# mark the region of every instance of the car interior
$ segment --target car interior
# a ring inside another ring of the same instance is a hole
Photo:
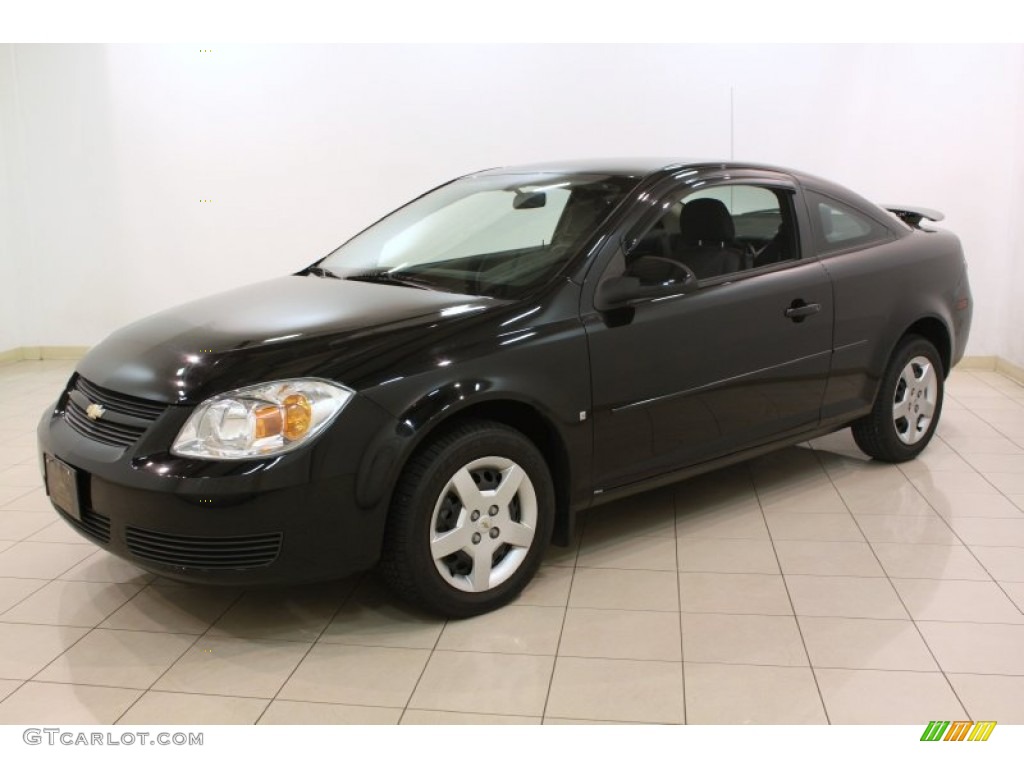
[[[535,242],[518,248],[476,252],[461,256],[407,266],[400,271],[391,270],[389,274],[397,278],[414,278],[429,282],[432,287],[469,295],[486,295],[498,298],[513,298],[529,288],[542,282],[553,272],[560,268],[608,215],[620,199],[621,191],[611,185],[593,184],[575,189],[561,201],[557,201],[549,192],[517,192],[513,206],[516,211],[528,211],[558,206],[553,229]]]
[[[798,257],[792,196],[784,191],[750,185],[725,185],[689,194],[666,207],[665,211],[627,251],[624,273],[646,283],[682,280],[689,272],[691,280],[704,281],[758,269]],[[388,270],[387,277],[397,282],[404,280],[454,292],[510,299],[559,268],[599,222],[607,216],[617,200],[616,190],[593,185],[575,189],[563,201],[547,240],[517,248],[468,254],[464,256],[406,266],[400,271]],[[516,191],[513,210],[529,212],[558,204],[542,191]]]
[[[690,195],[672,205],[630,248],[626,260],[626,273],[645,282],[671,279],[677,271],[671,262],[685,266],[699,280],[708,280],[797,258],[797,242],[791,197],[786,193],[765,188],[727,186]],[[753,201],[758,207],[748,209]]]

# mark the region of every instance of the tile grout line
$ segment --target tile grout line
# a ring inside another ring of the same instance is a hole
[[[670,486],[672,493],[672,501],[675,563],[676,569],[675,582],[677,597],[677,606],[679,613],[680,663],[683,712],[683,725],[688,724],[686,673],[685,645],[684,636],[682,602],[682,586],[680,578],[679,535],[678,484]]]
[[[883,574],[888,581],[890,588],[896,596],[911,623],[952,693],[964,712],[969,715],[968,709],[950,680],[934,651],[928,643],[914,615],[909,609],[902,595],[899,591],[874,548],[874,543],[869,541],[851,509],[850,513],[858,529],[864,537],[870,550]],[[843,503],[849,509],[846,499],[842,495],[820,457],[817,457],[819,462]],[[911,480],[898,464],[897,467],[907,480]],[[925,496],[925,501],[930,508],[931,504]],[[955,531],[950,530],[956,535]]]
[[[13,622],[3,619],[5,615],[16,608],[27,600],[53,583],[56,579],[46,580],[46,582],[29,593],[15,603],[6,608],[0,615],[0,624],[9,623],[26,623],[24,622]],[[24,580],[35,580],[28,577],[24,577]],[[105,621],[109,616],[103,619]],[[66,626],[64,625],[56,625],[59,626]]]
[[[864,671],[875,672],[891,672],[912,673],[926,675],[932,675],[939,674],[934,670],[927,670],[896,667],[864,667],[842,666],[831,664],[818,667],[811,667],[811,669],[828,670],[838,670],[856,672]],[[741,663],[710,661],[694,661],[689,663],[697,665],[718,666],[736,666],[781,669],[805,669],[807,665],[791,665],[756,663]],[[960,674],[983,675],[989,677],[1004,677],[1016,679],[1024,679],[1024,676],[992,673],[954,672],[954,674]]]
[[[19,621],[5,618],[5,614],[47,587],[55,583],[66,584],[98,584],[110,586],[123,586],[125,582],[88,582],[60,581],[55,578],[0,615],[0,624],[9,625],[56,627],[80,629],[87,629],[89,634],[94,629],[118,631],[137,631],[135,630],[124,630],[114,627],[101,627],[102,624],[141,593],[149,584],[143,585],[137,590],[100,619],[97,623],[89,625],[44,622],[36,621]],[[153,632],[157,634],[193,634],[181,632]]]
[[[357,590],[368,577],[366,572],[356,579],[349,592],[333,612],[312,642],[278,688],[275,693],[268,698],[267,703],[259,715],[254,721],[252,725],[258,725],[274,702],[278,700],[280,694],[290,681],[296,672],[316,646],[342,609],[348,605],[349,601],[353,600]],[[212,629],[216,622],[208,628],[206,635]],[[260,641],[268,638],[255,638]],[[240,638],[244,640],[253,638]]]
[[[434,641],[427,658],[401,709],[397,725],[401,725],[409,709],[416,692],[426,672],[438,649],[439,643],[450,623],[451,619],[445,618],[444,622]]]
[[[246,592],[242,590],[236,598],[228,603],[225,607],[210,624],[204,632],[195,636],[190,644],[176,657],[171,661],[161,673],[157,675],[154,679],[140,694],[115,720],[113,724],[117,725],[138,702],[147,694],[152,691],[154,686],[201,640],[206,636],[210,629],[215,624],[245,596]],[[149,588],[153,583],[149,583],[144,589]],[[157,633],[161,634],[180,634],[178,633]]]
[[[57,660],[68,653],[75,647],[82,642],[97,629],[98,625],[88,628],[83,628],[87,630],[74,642],[62,651],[50,659],[45,663],[30,676],[23,681],[21,686],[10,694],[12,695],[23,687],[27,682],[54,682],[52,681],[44,681],[36,680],[36,677]],[[47,584],[40,588],[40,590],[52,583],[62,576],[78,566],[82,562],[93,554],[88,554],[70,566],[59,573],[58,576],[47,580]],[[141,693],[126,707],[125,712],[133,706],[143,694]],[[106,620],[114,612],[122,607],[118,605],[118,608],[113,611],[99,623]],[[81,627],[75,627],[75,629],[84,629]],[[31,594],[34,594],[39,591],[37,590]],[[135,689],[125,689],[129,691]],[[56,625],[60,627],[65,625]],[[40,626],[38,625],[29,625],[32,626]]]
[[[588,508],[579,527],[578,541],[574,543],[575,549],[572,571],[561,625],[552,662],[552,666],[544,701],[541,710],[541,725],[548,718],[547,711],[553,686],[554,677],[559,662],[562,641],[569,611],[572,591],[577,571],[580,551],[582,547],[583,536],[589,519]]]
[[[1003,586],[1000,580],[995,577],[984,563],[978,557],[971,547],[962,539],[960,535],[952,526],[949,521],[945,521],[955,537],[960,543],[970,554],[970,555],[984,572],[988,574],[990,578],[1015,608],[1024,616],[1024,610],[1016,602]],[[971,463],[953,446],[943,440],[943,443],[947,445],[952,452],[962,460],[969,464]],[[926,502],[941,518],[942,516],[934,507],[929,499],[925,497]],[[1008,501],[1011,505],[1016,506],[1000,489],[999,495]],[[980,519],[1002,519],[1000,518],[977,518]],[[1011,520],[1016,518],[1006,518]],[[980,547],[986,545],[976,545]]]
[[[36,486],[29,490],[25,493],[17,496],[9,500],[3,505],[5,508],[10,505],[14,504],[39,490],[41,490],[43,486]],[[28,464],[32,461],[36,460],[34,457],[14,466],[20,466]],[[3,511],[23,511],[28,512],[33,510],[6,509]]]
[[[0,698],[0,705],[24,687],[30,680],[25,680],[20,680],[18,685],[7,694],[1,697]]]
[[[811,660],[802,626],[799,621],[786,576],[783,570],[775,544],[775,539],[771,532],[757,486],[752,466],[748,461],[747,466],[748,478],[758,503],[765,526],[768,530],[769,539],[783,585],[793,613],[793,620],[799,634],[801,642],[822,708],[827,724],[831,725],[832,721],[821,688],[815,668]],[[816,454],[812,448],[812,454]]]
[[[552,658],[552,653],[513,653],[502,651],[460,650],[437,649],[441,652],[452,654],[487,656],[508,656],[533,659]],[[625,656],[607,656],[563,654],[559,658],[590,659],[599,659],[615,661],[652,661],[662,663],[679,663],[677,658],[640,658]],[[878,619],[867,617],[832,616],[828,617],[809,616],[774,615],[769,618],[817,619],[821,618],[884,622],[907,622],[909,619]],[[727,661],[701,661],[693,660],[686,663],[703,663],[733,666],[767,666],[793,668],[810,666],[806,664],[779,664]],[[388,645],[364,645],[344,643],[326,643],[346,648],[413,650],[429,650],[425,648]],[[1024,674],[971,672],[967,674],[988,674],[997,676],[1020,677],[1024,678]],[[213,635],[212,639],[250,639],[270,643],[266,638],[233,638],[225,636]],[[238,694],[218,694],[226,696],[239,696],[245,698],[267,698],[263,696],[242,696]],[[307,644],[303,641],[275,641],[294,645]],[[365,706],[346,702],[333,702],[353,706]],[[721,614],[736,616],[748,616],[751,614]],[[1019,624],[997,626],[1022,627]],[[391,708],[399,708],[392,705],[376,705]],[[290,701],[302,701],[302,699],[285,698]],[[197,692],[179,691],[183,693],[199,693]],[[942,623],[929,621],[925,623]]]

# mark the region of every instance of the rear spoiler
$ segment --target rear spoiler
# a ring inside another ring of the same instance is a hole
[[[922,220],[926,219],[934,222],[938,222],[944,220],[944,214],[935,210],[916,206],[888,205],[881,205],[881,207],[897,216],[905,223],[913,227],[918,228]]]

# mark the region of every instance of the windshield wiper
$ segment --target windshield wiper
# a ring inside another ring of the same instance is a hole
[[[341,279],[340,276],[334,273],[330,270],[326,268],[314,265],[309,267],[301,272],[299,273],[313,275],[320,277],[324,277],[337,279]]]
[[[377,283],[382,283],[406,286],[426,290],[432,290],[433,284],[429,281],[421,279],[414,276],[410,276],[405,273],[396,273],[385,270],[378,271],[346,276],[344,279]]]

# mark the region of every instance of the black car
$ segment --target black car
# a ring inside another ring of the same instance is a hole
[[[464,616],[491,610],[513,598],[534,575],[548,542],[569,543],[578,511],[846,427],[869,456],[894,463],[914,458],[929,442],[941,414],[944,380],[964,351],[971,321],[971,299],[962,248],[954,235],[922,226],[936,212],[908,207],[883,209],[828,181],[787,170],[737,163],[620,159],[495,169],[460,178],[418,197],[302,271],[167,310],[118,331],[89,352],[37,429],[48,492],[57,511],[87,539],[158,574],[195,582],[253,584],[326,580],[376,565],[401,595],[442,614]]]

